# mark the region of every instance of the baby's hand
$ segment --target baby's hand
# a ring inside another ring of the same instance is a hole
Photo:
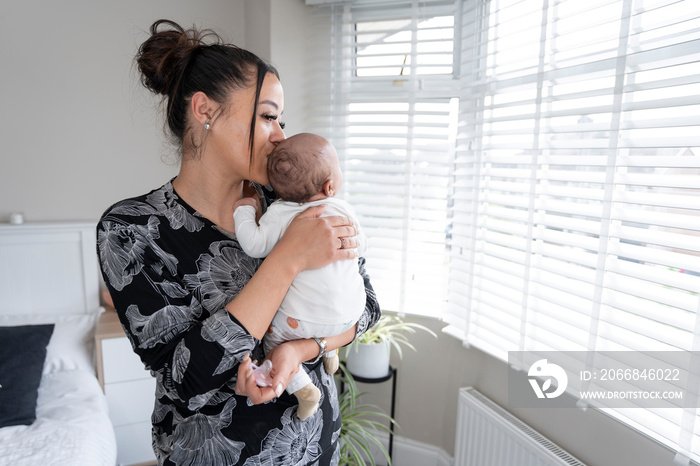
[[[244,197],[237,201],[234,205],[234,212],[238,207],[242,206],[247,205],[251,206],[255,208],[256,212],[259,212],[259,204],[256,198],[252,197]]]

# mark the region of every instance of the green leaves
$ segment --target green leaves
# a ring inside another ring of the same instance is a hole
[[[369,344],[376,343],[389,342],[396,350],[400,358],[402,358],[402,345],[407,347],[415,351],[415,347],[409,342],[409,336],[416,333],[417,330],[422,330],[427,332],[435,337],[438,337],[433,331],[422,325],[415,323],[408,323],[398,316],[384,314],[381,318],[375,325],[362,335],[357,338],[354,343],[365,343]]]
[[[344,390],[339,399],[342,422],[340,437],[340,449],[341,457],[339,466],[363,466],[368,464],[376,466],[371,450],[372,445],[378,447],[385,457],[388,465],[392,464],[388,453],[376,435],[377,431],[391,432],[389,425],[396,425],[395,420],[380,411],[377,406],[368,404],[358,404],[359,398],[363,395],[358,390],[352,375],[346,370],[344,364],[340,364],[341,371],[340,380],[344,385]]]
[[[341,455],[340,466],[363,466],[367,465],[376,466],[376,462],[371,454],[372,447],[376,446],[382,453],[390,466],[392,461],[388,453],[376,435],[379,431],[390,432],[390,426],[399,427],[392,417],[380,411],[377,406],[369,404],[359,404],[359,399],[363,394],[359,392],[353,376],[345,369],[345,363],[340,363],[341,373],[339,379],[344,385],[344,390],[340,395],[339,400],[342,419],[342,425],[340,435],[340,449]],[[389,342],[402,358],[402,346],[415,349],[409,340],[411,335],[415,334],[418,330],[423,330],[436,337],[434,332],[420,324],[404,322],[399,316],[385,314],[375,325],[362,335],[357,338],[353,344],[361,343],[374,344]]]

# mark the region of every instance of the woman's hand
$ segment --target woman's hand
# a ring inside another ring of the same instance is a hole
[[[237,381],[234,390],[238,395],[247,396],[253,404],[261,404],[281,395],[286,385],[279,380],[273,380],[273,385],[270,387],[262,387],[258,386],[253,373],[251,360],[248,353],[239,366]]]
[[[282,255],[295,264],[298,271],[320,268],[338,260],[352,259],[357,257],[357,230],[349,217],[337,216],[320,217],[325,210],[325,206],[315,206],[304,211],[295,218],[290,225],[275,249],[276,252],[285,251]]]
[[[238,375],[235,391],[240,395],[248,396],[253,404],[263,403],[280,396],[300,367],[304,353],[302,349],[302,343],[292,341],[280,345],[272,349],[266,357],[272,362],[272,369],[270,373],[272,380],[271,387],[259,387],[256,382],[252,370],[250,357],[247,355],[239,366]]]

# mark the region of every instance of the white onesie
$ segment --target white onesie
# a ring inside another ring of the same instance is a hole
[[[301,271],[292,283],[264,340],[266,351],[285,341],[304,338],[333,336],[342,333],[353,326],[364,310],[366,298],[364,282],[359,272],[358,259],[337,261],[319,269]],[[346,216],[352,219],[358,232],[358,258],[366,250],[366,238],[361,232],[355,213],[350,204],[340,199],[327,198],[322,200],[303,203],[276,201],[270,206],[257,224],[255,218],[255,208],[251,206],[241,206],[235,210],[234,215],[236,236],[243,250],[251,257],[266,257],[280,239],[293,219],[300,213],[313,206],[327,205],[323,216]],[[305,371],[299,371],[287,388],[291,394],[311,381]]]

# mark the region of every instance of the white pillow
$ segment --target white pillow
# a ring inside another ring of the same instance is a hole
[[[96,312],[89,314],[43,314],[21,315],[0,315],[0,326],[13,326],[54,323],[54,330],[48,346],[42,374],[45,375],[61,371],[80,370],[85,370],[95,374],[95,363],[94,359],[95,351],[94,337],[96,326],[100,313]]]

